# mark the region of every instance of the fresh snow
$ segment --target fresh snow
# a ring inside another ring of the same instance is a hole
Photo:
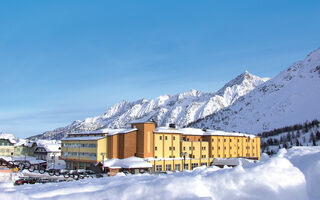
[[[54,131],[48,131],[41,135],[34,136],[33,138],[54,139],[60,139],[69,133],[87,131],[91,131],[103,128],[126,128],[129,123],[138,120],[145,121],[152,119],[156,121],[159,126],[166,126],[170,123],[174,123],[178,126],[182,127],[198,119],[203,118],[232,104],[242,96],[248,93],[256,87],[269,79],[267,79],[252,75],[247,72],[241,74],[227,84],[216,93],[205,93],[200,91],[194,90],[174,95],[164,95],[151,100],[143,99],[133,102],[123,101],[114,105],[101,116],[87,118],[82,121],[77,120],[65,127],[55,129]]]
[[[305,200],[316,200],[320,199],[320,176],[319,172],[320,164],[320,147],[295,147],[288,150],[283,149],[276,155],[271,158],[263,154],[261,163],[251,163],[233,168],[227,167],[221,169],[217,167],[200,167],[193,170],[179,173],[173,173],[169,175],[128,175],[120,174],[114,177],[106,177],[99,179],[86,179],[77,181],[56,183],[16,186],[11,183],[4,183],[0,184],[0,198],[9,200],[40,199],[123,199],[206,199],[222,200],[231,199],[279,200],[290,200],[294,199]]]
[[[251,133],[255,134],[286,126],[302,123],[308,120],[320,119],[320,108],[319,104],[320,100],[320,48],[311,53],[302,61],[296,62],[287,69],[272,79],[258,86],[249,93],[241,97],[233,104],[228,107],[223,109],[208,116],[189,125],[193,127],[208,128],[229,131],[237,131]]]
[[[115,158],[113,159],[105,159],[103,163],[104,168],[105,167],[112,168],[123,168],[127,169],[132,168],[151,168],[152,166],[152,164],[148,162],[141,158],[135,157],[128,157],[130,158],[120,159]]]

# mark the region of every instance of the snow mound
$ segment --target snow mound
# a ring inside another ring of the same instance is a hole
[[[235,199],[244,199],[267,200],[274,199],[289,200],[293,199],[306,200],[315,200],[320,198],[319,186],[320,148],[314,147],[301,147],[289,149],[288,151],[282,151],[277,155],[269,159],[266,159],[257,164],[252,164],[245,166],[238,166],[234,168],[226,167],[221,169],[216,167],[199,167],[191,171],[177,173],[173,173],[169,175],[136,175],[124,176],[124,173],[114,177],[106,177],[99,179],[86,179],[78,181],[47,184],[27,185],[16,187],[11,187],[7,185],[0,185],[0,199],[7,199],[100,199],[203,199],[212,199],[216,200]]]

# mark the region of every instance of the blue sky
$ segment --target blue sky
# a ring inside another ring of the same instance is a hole
[[[217,90],[225,83],[246,70],[253,74],[264,77],[273,77],[294,62],[302,59],[311,51],[320,47],[320,1],[277,1],[269,1],[190,1],[186,0],[168,1],[92,1],[70,0],[68,1],[1,1],[0,7],[0,131],[13,133],[19,137],[26,137],[69,124],[75,120],[102,114],[113,104],[122,100],[135,100],[143,98],[152,98],[165,94],[173,94],[195,89],[207,92]]]

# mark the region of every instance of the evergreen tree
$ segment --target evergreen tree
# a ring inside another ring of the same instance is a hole
[[[313,132],[311,132],[309,140],[309,142],[313,142],[311,141],[315,140],[315,136],[314,136]]]
[[[312,142],[313,147],[314,146],[317,146],[315,138]]]
[[[296,133],[296,138],[299,138],[300,137],[300,133],[299,129]]]
[[[320,140],[320,132],[318,130],[316,133],[316,140]]]

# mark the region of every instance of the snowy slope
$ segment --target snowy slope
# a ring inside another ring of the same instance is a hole
[[[114,105],[101,116],[88,118],[83,121],[74,121],[71,125],[46,132],[42,135],[36,137],[44,139],[60,139],[68,133],[72,132],[94,130],[101,128],[121,128],[126,126],[130,122],[138,120],[145,120],[154,119],[160,126],[164,126],[170,123],[174,123],[179,126],[184,126],[191,122],[209,115],[232,104],[240,97],[246,94],[269,79],[259,77],[252,75],[246,71],[245,73],[241,74],[229,82],[216,93],[204,93],[200,91],[194,90],[174,95],[164,95],[152,100],[143,99],[133,102],[123,101]]]
[[[106,177],[98,179],[85,179],[77,181],[56,183],[16,186],[9,183],[0,184],[0,198],[9,200],[40,199],[75,199],[79,200],[86,199],[152,199],[205,199],[224,200],[228,199],[247,200],[251,199],[258,200],[290,200],[294,199],[305,200],[316,200],[320,199],[320,181],[319,177],[320,157],[320,147],[295,147],[287,151],[283,148],[278,155],[269,158],[263,155],[263,160],[259,163],[240,166],[234,168],[200,167],[188,172],[175,173],[168,175],[134,175],[110,177]]]
[[[207,127],[213,129],[221,129],[227,131],[235,131],[246,132],[255,134],[261,132],[268,131],[273,129],[304,122],[308,120],[320,119],[320,49],[309,54],[303,61],[297,62],[281,73],[274,78],[260,85],[248,94],[238,99],[234,104],[211,115],[188,125],[195,127]]]

